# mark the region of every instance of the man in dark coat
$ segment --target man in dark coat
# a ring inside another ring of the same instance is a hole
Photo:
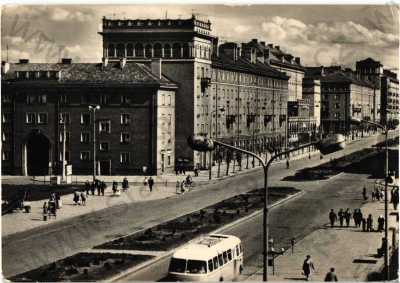
[[[337,216],[333,209],[332,208],[329,214],[329,217],[331,225],[331,228],[333,228],[335,223],[337,219]]]
[[[345,215],[346,225],[348,228],[350,224],[351,214],[352,216],[350,209],[349,208],[345,211]]]
[[[153,188],[154,182],[154,181],[152,177],[150,176],[149,180],[148,178],[148,183],[150,191],[151,193]]]
[[[341,228],[343,226],[343,222],[344,220],[345,214],[343,210],[344,209],[340,209],[338,213],[340,224]]]
[[[334,281],[338,281],[337,275],[335,274],[335,270],[336,269],[332,268],[331,267],[330,272],[327,273],[325,277],[325,281],[324,279],[325,282]]]

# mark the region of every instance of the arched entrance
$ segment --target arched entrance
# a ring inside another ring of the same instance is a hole
[[[43,175],[47,175],[49,168],[50,146],[50,142],[48,138],[43,134],[39,131],[34,131],[29,134],[26,144],[26,162],[27,174],[33,176]]]

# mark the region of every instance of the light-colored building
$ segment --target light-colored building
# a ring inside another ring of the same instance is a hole
[[[303,80],[303,98],[305,102],[309,105],[310,116],[314,119],[315,119],[315,125],[318,129],[320,127],[321,107],[321,83],[319,79],[309,78],[305,77]]]

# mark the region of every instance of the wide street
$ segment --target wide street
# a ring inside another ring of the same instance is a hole
[[[167,199],[111,207],[103,210],[8,236],[3,238],[3,274],[7,277],[23,272],[105,242],[113,238],[132,233],[201,208],[237,194],[262,186],[263,181],[261,169],[249,173],[215,182],[209,185],[200,187],[188,194]],[[304,182],[300,183],[288,182],[284,183],[304,189],[307,193],[303,196],[271,211],[271,219],[272,235],[278,247],[282,242],[286,246],[292,236],[300,238],[308,233],[326,221],[326,211],[331,208],[346,207],[354,208],[360,204],[361,200],[359,196],[361,174],[356,177],[345,175],[332,180],[319,182]],[[285,176],[293,174],[297,169],[325,162],[332,157],[339,157],[350,152],[369,146],[383,139],[379,136],[366,138],[361,141],[349,145],[346,149],[327,156],[322,161],[316,155],[310,160],[306,159],[292,162],[289,170],[284,169],[285,164],[275,164],[270,170],[270,185],[282,185],[281,179]],[[256,257],[252,258],[253,251],[260,249],[259,240],[261,229],[255,229],[260,227],[260,218],[256,217],[247,223],[248,227],[232,232],[241,235],[245,242],[253,242],[255,245],[246,246],[248,256],[247,265],[258,262]]]

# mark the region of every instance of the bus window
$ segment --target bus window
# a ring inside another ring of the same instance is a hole
[[[214,268],[213,265],[213,260],[208,260],[208,268],[210,272],[212,272]]]
[[[171,272],[184,273],[186,268],[186,260],[184,259],[175,258],[171,258],[170,266],[169,267],[169,271]]]
[[[216,257],[213,258],[214,269],[217,269],[218,267],[218,258]]]
[[[187,265],[186,272],[194,274],[205,273],[207,272],[206,261],[192,260],[188,260]]]
[[[232,259],[232,252],[230,248],[227,253],[228,257],[228,260],[231,261]]]
[[[223,255],[224,263],[227,263],[228,261],[227,255],[226,251],[222,253],[224,254]]]
[[[222,266],[224,263],[223,259],[222,254],[218,254],[218,258],[219,266]]]
[[[236,255],[239,256],[239,245],[236,245]]]

